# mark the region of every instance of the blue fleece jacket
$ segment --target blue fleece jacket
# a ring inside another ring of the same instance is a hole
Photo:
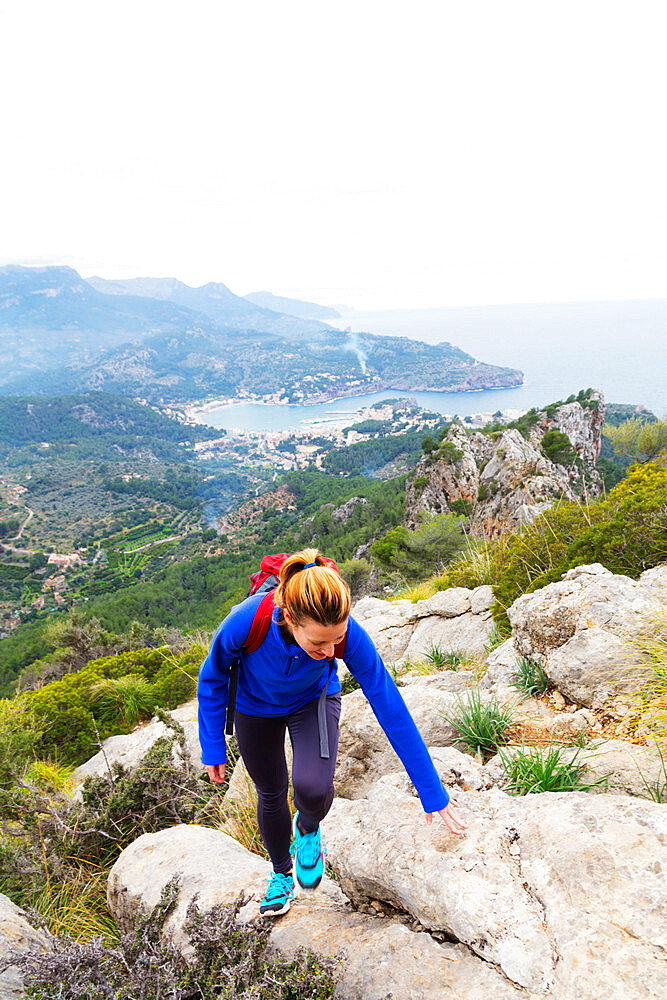
[[[207,655],[200,668],[197,693],[200,744],[203,764],[219,764],[226,761],[225,716],[228,700],[231,663],[240,655],[241,665],[239,672],[236,706],[241,713],[263,717],[286,716],[319,697],[329,677],[329,660],[311,658],[298,644],[284,642],[277,620],[278,608],[274,610],[268,633],[262,645],[252,653],[241,652],[241,648],[249,633],[255,613],[263,595],[253,595],[234,607],[216,630]],[[406,705],[367,632],[350,615],[348,622],[344,659],[351,673],[358,681],[391,745],[401,760],[418,793],[425,812],[437,812],[449,803],[449,795],[438,776],[423,739]],[[340,682],[335,668],[330,678],[327,695],[341,691]]]

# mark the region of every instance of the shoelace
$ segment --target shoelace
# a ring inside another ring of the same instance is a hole
[[[267,899],[271,899],[277,896],[285,894],[289,897],[293,892],[293,885],[287,880],[292,878],[283,874],[273,872],[267,879],[268,886],[265,894]]]
[[[321,842],[321,837],[316,836],[318,831],[315,831],[311,834],[305,834],[299,833],[301,844],[299,851],[299,859],[301,864],[305,867],[313,867],[317,861],[318,857],[324,858],[326,852],[326,848]],[[295,857],[297,853],[297,840],[295,839],[290,846],[290,854]]]

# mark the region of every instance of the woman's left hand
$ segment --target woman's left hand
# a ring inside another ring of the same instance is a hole
[[[453,833],[458,834],[462,833],[464,829],[468,829],[468,825],[462,821],[456,812],[459,808],[458,804],[454,802],[450,798],[450,801],[446,807],[438,811],[444,822]],[[432,822],[434,813],[426,813],[426,821],[429,826]]]

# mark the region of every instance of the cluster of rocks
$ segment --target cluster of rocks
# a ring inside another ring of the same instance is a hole
[[[478,431],[468,431],[460,421],[451,425],[445,440],[463,456],[454,463],[445,453],[440,457],[423,456],[406,486],[406,518],[409,525],[417,525],[422,516],[450,512],[458,502],[466,502],[470,511],[470,531],[474,536],[490,538],[529,523],[551,506],[557,498],[576,499],[584,487],[591,497],[602,492],[602,480],[595,465],[599,457],[605,409],[603,395],[595,389],[585,405],[575,401],[540,411],[526,439],[517,428],[507,428],[496,438]],[[581,461],[566,464],[550,460],[541,447],[544,436],[549,430],[557,430],[568,438],[573,452]]]
[[[518,599],[508,611],[513,636],[486,655],[493,627],[490,588],[455,588],[416,603],[365,598],[353,610],[395,672],[401,692],[427,744],[436,767],[469,828],[455,836],[437,816],[429,827],[414,789],[360,689],[343,697],[335,802],[323,825],[329,873],[319,893],[303,894],[271,930],[272,947],[287,956],[303,945],[323,956],[340,956],[338,996],[363,1000],[437,997],[466,1000],[551,997],[561,1000],[635,1000],[666,995],[667,981],[664,872],[667,861],[667,813],[657,794],[667,778],[659,750],[614,738],[565,749],[561,759],[585,761],[587,782],[604,779],[586,791],[510,796],[500,753],[484,764],[466,751],[451,717],[474,688],[482,703],[512,704],[516,722],[540,727],[546,736],[601,731],[601,719],[620,720],[648,673],[636,641],[653,617],[667,614],[667,565],[648,571],[635,581],[594,564],[573,569],[559,582]],[[140,837],[121,854],[108,879],[108,907],[121,928],[130,928],[138,912],[149,913],[170,877],[181,872],[181,897],[165,928],[187,956],[192,950],[183,926],[187,904],[197,892],[200,911],[234,900],[242,889],[261,899],[270,866],[221,830],[183,825]],[[132,734],[107,740],[102,753],[77,770],[78,779],[104,771],[114,759],[131,766],[166,729],[155,719]],[[540,663],[555,689],[549,698],[522,697],[513,682],[521,657]],[[474,669],[410,671],[435,646],[476,655]],[[195,766],[201,767],[194,700],[172,714],[182,723]],[[37,939],[12,903],[5,936],[34,948]],[[252,794],[252,785],[239,762],[225,797],[228,805]],[[257,905],[251,901],[240,914],[255,920]],[[511,760],[518,747],[508,745],[502,755]]]

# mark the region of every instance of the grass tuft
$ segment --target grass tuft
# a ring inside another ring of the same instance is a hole
[[[91,688],[90,702],[97,720],[105,724],[119,725],[129,728],[136,726],[140,720],[152,717],[156,704],[151,684],[142,676],[135,674],[129,674],[116,678],[109,678],[98,682]]]
[[[530,696],[542,693],[548,690],[550,682],[541,663],[530,658],[524,655],[519,659],[517,670],[512,676],[511,684],[518,689]]]
[[[495,753],[501,743],[506,742],[509,732],[514,723],[514,705],[501,706],[494,695],[486,704],[483,705],[478,687],[473,687],[462,697],[458,697],[453,715],[441,713],[446,720],[460,733],[462,740],[470,750],[481,758],[483,754]]]
[[[587,767],[586,762],[579,759],[580,747],[570,761],[561,760],[565,748],[561,745],[552,744],[547,747],[523,747],[514,749],[512,753],[506,753],[500,747],[498,751],[506,777],[506,782],[503,790],[512,795],[522,795],[546,792],[579,791],[587,791],[606,782],[609,774],[600,777],[590,782],[586,782],[583,777]]]

